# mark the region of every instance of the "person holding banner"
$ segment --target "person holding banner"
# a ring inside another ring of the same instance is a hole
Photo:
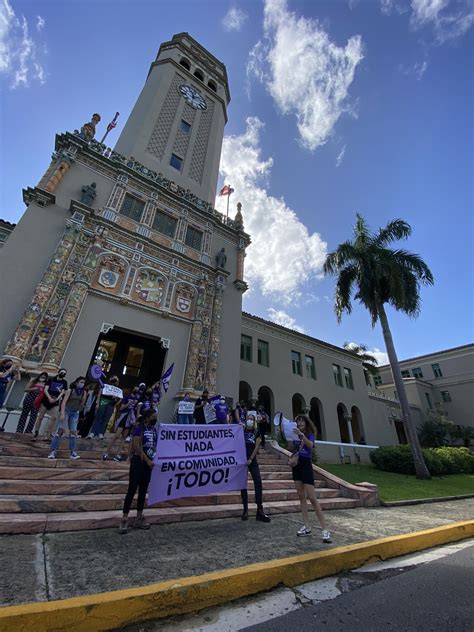
[[[256,520],[262,522],[269,523],[272,519],[263,511],[263,493],[261,476],[257,460],[257,456],[261,442],[261,437],[257,435],[255,415],[249,414],[246,419],[244,431],[244,437],[247,456],[247,465],[254,484],[255,500],[257,507]],[[243,513],[241,518],[244,522],[248,520],[248,493],[247,489],[241,489],[241,496],[243,507]]]
[[[158,436],[155,426],[156,420],[156,413],[150,411],[140,418],[132,434],[132,440],[130,448],[130,458],[129,485],[124,502],[122,518],[119,529],[119,534],[126,534],[128,530],[128,516],[135,494],[138,488],[137,513],[134,528],[149,529],[150,525],[146,521],[143,515],[145,500],[151,477]]]
[[[323,542],[328,543],[332,542],[330,533],[327,529],[323,513],[319,502],[316,497],[314,482],[314,474],[312,464],[312,452],[314,444],[316,432],[313,425],[308,416],[300,414],[296,418],[296,427],[294,430],[297,439],[289,441],[289,448],[293,447],[293,453],[289,459],[289,463],[292,468],[292,475],[297,492],[299,497],[304,524],[297,532],[297,536],[311,536],[308,514],[307,500],[308,498],[316,514],[321,525]]]
[[[108,385],[104,383],[97,398],[95,419],[90,433],[87,438],[90,439],[96,437],[102,440],[109,421],[113,413],[115,406],[123,397],[122,391],[119,387],[119,379],[116,375],[110,378]]]
[[[190,394],[186,393],[183,399],[179,402],[178,407],[177,424],[193,424],[194,403],[190,401]]]

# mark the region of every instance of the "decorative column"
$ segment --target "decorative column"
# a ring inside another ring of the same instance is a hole
[[[5,356],[13,358],[18,361],[22,359],[32,341],[36,328],[64,270],[73,250],[74,245],[80,233],[79,227],[71,222],[67,222],[64,234],[26,310],[18,326],[5,349]]]
[[[223,293],[224,295],[226,277],[229,273],[224,274],[222,273],[217,274],[213,303],[209,347],[209,354],[207,370],[207,383],[209,386],[209,390],[215,393],[217,385],[217,367],[220,343],[220,329],[222,313]]]
[[[49,179],[45,186],[45,190],[52,193],[56,190],[60,182],[73,163],[74,161],[72,157],[68,156],[63,156],[58,166],[54,172]]]
[[[204,280],[199,289],[195,317],[192,326],[189,344],[186,368],[183,384],[184,390],[195,390],[204,386],[205,366],[202,361],[203,357],[207,356],[207,350],[203,352],[202,345],[203,339],[207,342],[208,327],[209,317],[207,313],[206,302],[206,288]]]

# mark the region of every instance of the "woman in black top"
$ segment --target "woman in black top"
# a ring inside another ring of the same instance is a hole
[[[257,460],[257,456],[261,441],[260,436],[257,436],[255,419],[254,415],[248,415],[245,423],[244,434],[247,458],[247,463],[248,469],[252,477],[254,483],[255,499],[257,506],[256,520],[267,523],[271,521],[270,517],[266,515],[263,509],[263,497],[262,482],[260,472]],[[242,520],[248,520],[248,494],[247,489],[242,489],[241,494],[243,509]]]

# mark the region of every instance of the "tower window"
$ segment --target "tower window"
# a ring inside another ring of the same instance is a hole
[[[190,247],[197,250],[201,250],[203,233],[188,225],[185,240],[185,244]]]
[[[217,85],[211,79],[208,83],[208,87],[215,92],[217,92]]]
[[[180,123],[180,130],[184,133],[186,134],[190,134],[191,130],[191,125],[187,122],[185,120],[181,120]]]
[[[179,171],[181,171],[182,163],[183,163],[183,159],[174,154],[171,154],[170,165]]]
[[[204,74],[198,69],[196,69],[194,73],[194,76],[201,81],[204,81]]]
[[[120,214],[124,215],[137,222],[140,222],[145,206],[145,202],[127,193],[126,193],[122,204],[120,210]]]
[[[191,67],[190,62],[185,58],[181,58],[180,63],[179,61],[180,65],[181,65],[189,71],[190,71]]]
[[[152,227],[156,230],[168,236],[173,238],[175,234],[176,229],[177,221],[176,219],[160,211],[157,211],[154,219]]]

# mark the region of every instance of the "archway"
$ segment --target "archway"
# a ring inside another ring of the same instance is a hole
[[[266,386],[261,386],[258,391],[258,404],[262,406],[268,414],[271,420],[273,419],[274,411],[274,398],[272,390]]]
[[[239,384],[239,401],[243,402],[246,404],[251,400],[253,399],[252,390],[251,386],[248,383],[244,381],[240,381]]]
[[[310,409],[309,416],[311,420],[315,426],[317,433],[317,440],[326,440],[326,431],[325,427],[324,418],[323,407],[321,402],[318,397],[313,397],[310,402]]]
[[[298,393],[295,393],[292,398],[292,409],[293,419],[299,414],[305,414],[306,404],[304,399],[302,395]]]
[[[343,443],[351,443],[351,438],[348,424],[348,420],[350,416],[345,405],[340,402],[337,406],[337,414],[338,418],[341,441]]]
[[[366,441],[362,421],[362,417],[360,411],[357,406],[352,406],[351,411],[351,420],[352,432],[353,438],[355,443],[365,443]]]

